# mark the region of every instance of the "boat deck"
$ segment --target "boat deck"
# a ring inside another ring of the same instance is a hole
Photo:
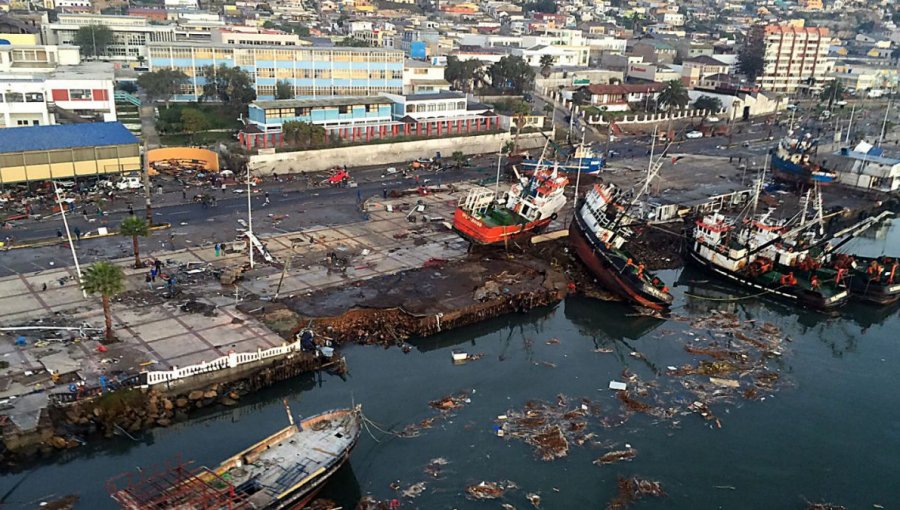
[[[252,508],[265,508],[275,500],[297,491],[303,491],[302,486],[310,483],[343,459],[358,437],[359,429],[358,417],[351,412],[341,414],[331,413],[304,420],[300,432],[290,427],[272,437],[276,441],[260,443],[224,463],[218,472],[222,478],[235,486],[236,492],[248,494],[248,501]]]
[[[481,219],[486,226],[493,227],[510,226],[518,224],[521,219],[518,215],[504,208],[492,207],[485,212]]]

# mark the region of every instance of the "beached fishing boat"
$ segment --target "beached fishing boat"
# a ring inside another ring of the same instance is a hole
[[[895,257],[865,257],[857,255],[839,254],[831,259],[830,266],[845,273],[851,295],[861,300],[883,305],[897,302],[900,298],[900,261]]]
[[[473,243],[481,245],[491,245],[502,244],[518,238],[530,236],[539,232],[557,218],[558,213],[567,202],[563,191],[569,180],[557,172],[556,168],[543,167],[528,177],[520,176],[516,171],[516,182],[500,196],[488,187],[476,187],[460,200],[454,214],[453,223],[454,230]]]
[[[813,162],[812,158],[818,145],[818,139],[814,139],[808,133],[799,138],[786,137],[780,140],[776,147],[772,150],[771,159],[771,164],[775,178],[779,180],[799,184],[810,185],[815,183],[822,184],[830,184],[836,180],[837,174]]]
[[[605,166],[606,162],[603,156],[595,153],[591,148],[583,144],[576,146],[574,153],[569,156],[562,156],[556,161],[547,162],[547,160],[527,158],[522,161],[520,166],[525,174],[531,174],[536,170],[545,166],[557,166],[558,172],[573,176],[579,172],[583,174],[592,175],[596,175],[600,173]]]
[[[130,510],[165,509],[191,510],[260,509],[268,510],[301,508],[312,500],[325,483],[347,460],[359,437],[362,421],[361,406],[348,409],[333,410],[307,418],[296,425],[288,409],[290,425],[212,468],[189,469],[183,464],[149,475],[139,472],[127,473],[109,481],[106,488],[112,497],[122,508]]]
[[[614,184],[596,184],[576,206],[574,218],[570,225],[569,242],[576,254],[603,287],[622,298],[641,306],[656,310],[663,310],[671,304],[673,299],[667,286],[640,261],[626,249],[625,243],[634,234],[621,217],[625,208],[614,201],[619,193]]]

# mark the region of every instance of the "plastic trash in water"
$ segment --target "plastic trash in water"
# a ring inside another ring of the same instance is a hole
[[[627,387],[626,383],[621,382],[617,381],[610,381],[609,385],[609,389],[619,391],[623,391],[627,389]]]

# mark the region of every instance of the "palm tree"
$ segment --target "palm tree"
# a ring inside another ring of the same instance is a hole
[[[553,66],[555,62],[555,58],[551,55],[542,55],[539,61],[541,75],[545,78],[549,77],[552,71]]]
[[[105,318],[105,337],[108,342],[114,340],[112,329],[112,321],[110,309],[110,298],[124,291],[125,287],[124,280],[125,276],[122,268],[107,261],[99,261],[88,267],[82,276],[81,285],[83,290],[91,294],[100,294]]]
[[[123,236],[129,236],[132,238],[134,257],[135,255],[135,268],[143,267],[139,255],[138,236],[144,237],[148,236],[150,231],[147,222],[142,218],[133,215],[125,218],[120,225],[119,234]]]
[[[668,81],[663,89],[661,90],[657,99],[657,104],[665,106],[668,110],[669,107],[682,108],[688,105],[690,101],[689,95],[685,85],[678,79]]]

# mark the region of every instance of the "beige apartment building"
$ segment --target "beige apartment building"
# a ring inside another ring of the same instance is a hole
[[[774,92],[791,93],[810,87],[819,88],[826,79],[832,64],[827,56],[830,38],[828,28],[770,24],[765,27],[765,46],[764,69],[758,81],[762,89]]]

